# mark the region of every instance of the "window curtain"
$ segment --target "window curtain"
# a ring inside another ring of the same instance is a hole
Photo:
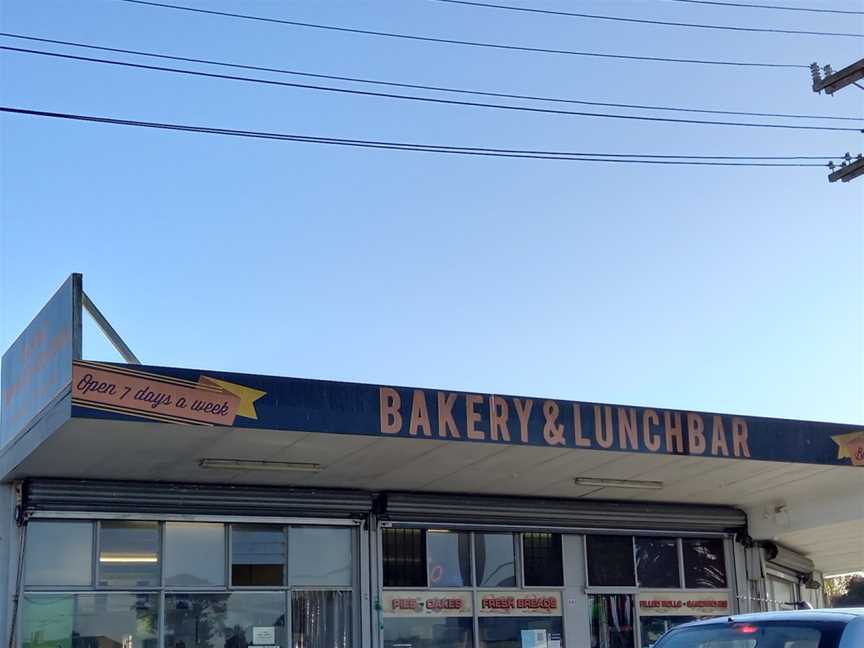
[[[321,590],[319,591],[294,591],[292,599],[293,648],[351,648],[353,619],[352,610],[352,591]]]

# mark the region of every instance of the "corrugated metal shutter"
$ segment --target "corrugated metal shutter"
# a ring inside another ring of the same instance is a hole
[[[295,516],[341,518],[361,517],[369,513],[372,507],[372,495],[368,492],[331,489],[313,489],[203,484],[55,479],[37,479],[26,482],[24,492],[24,505],[27,512],[92,512],[154,514],[255,516]]]
[[[766,559],[770,565],[775,565],[785,569],[790,570],[799,574],[811,574],[815,569],[815,565],[812,560],[804,555],[778,544],[771,542],[764,542],[762,546],[765,552]]]
[[[553,528],[616,529],[671,531],[717,532],[740,529],[746,526],[746,516],[743,511],[729,507],[650,503],[493,497],[409,494],[386,494],[382,517],[395,522],[440,523],[462,523],[468,525],[499,525],[515,527],[524,526]]]

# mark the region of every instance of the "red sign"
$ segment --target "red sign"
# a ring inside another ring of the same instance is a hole
[[[560,592],[478,592],[478,614],[482,616],[561,616],[561,597]]]
[[[727,592],[714,592],[710,593],[698,592],[677,591],[675,592],[642,592],[639,597],[639,609],[642,616],[713,616],[726,614],[730,612],[729,598]]]

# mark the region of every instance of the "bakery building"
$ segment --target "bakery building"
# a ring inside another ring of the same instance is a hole
[[[495,394],[339,382],[141,365],[82,290],[81,275],[72,275],[3,356],[0,472],[0,623],[7,646],[35,648],[647,648],[671,625],[711,616],[823,603],[822,575],[864,569],[864,427]],[[88,311],[127,360],[123,363],[94,362],[81,357],[81,318]]]

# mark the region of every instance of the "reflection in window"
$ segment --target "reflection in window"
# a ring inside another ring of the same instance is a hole
[[[224,525],[209,523],[167,522],[165,526],[165,581],[167,586],[180,586],[195,587],[225,585],[225,538]]]
[[[538,586],[555,587],[563,585],[563,565],[561,535],[554,533],[525,533],[522,537],[524,577],[526,586]]]
[[[685,581],[686,588],[725,588],[727,584],[726,577],[723,540],[719,538],[711,539],[698,539],[686,538],[682,540]]]
[[[473,648],[473,619],[469,617],[459,617],[429,618],[419,617],[415,618],[386,618],[384,624],[384,648],[462,648]]]
[[[426,532],[420,529],[400,528],[383,528],[382,533],[383,582],[384,587],[425,587],[427,583],[426,554]]]
[[[591,648],[635,648],[635,643],[633,621],[634,617],[633,598],[629,595],[596,595],[588,597],[589,602],[591,633]]]
[[[159,547],[159,526],[157,522],[123,521],[104,521],[100,523],[99,542],[99,572],[98,581],[100,586],[116,588],[125,587],[158,587],[160,580]]]
[[[642,648],[651,648],[659,639],[664,633],[673,627],[696,620],[699,617],[691,616],[656,616],[648,617],[642,616],[640,623]]]
[[[285,639],[284,592],[253,593],[249,592],[185,594],[165,594],[165,648],[246,648],[253,645],[253,627],[267,635],[268,645],[286,648]]]
[[[636,537],[636,562],[639,587],[666,588],[680,588],[680,581],[678,554],[678,541],[674,538],[664,538]]]
[[[429,530],[427,539],[428,547],[428,581],[430,587],[462,587],[471,585],[471,573],[470,534],[466,532],[458,532]]]
[[[286,558],[285,533],[283,527],[275,526],[243,524],[232,526],[232,540],[231,544],[232,562],[232,586],[280,586],[284,584],[284,569]]]
[[[563,631],[561,617],[521,617],[517,618],[497,617],[479,618],[479,628],[480,648],[530,648],[541,647],[545,648],[557,641],[561,646]]]
[[[131,594],[127,593],[91,594],[76,594],[54,595],[26,594],[23,598],[20,635],[22,648],[156,648],[159,615],[157,594]]]
[[[632,536],[596,535],[588,535],[586,539],[588,574],[589,585],[594,587],[603,586],[608,587],[635,586],[634,553]]]
[[[514,552],[514,536],[510,533],[475,533],[475,544],[476,581],[479,587],[516,587]]]
[[[352,644],[352,628],[353,624],[352,605],[352,595],[351,591],[322,590],[316,591],[309,590],[292,592],[292,622],[293,644],[295,648],[350,648]]]
[[[292,527],[290,531],[289,554],[289,575],[292,585],[339,586],[350,587],[353,579],[352,558],[352,529],[341,527],[310,527]]]
[[[86,586],[92,584],[92,559],[93,525],[88,522],[46,522],[32,521],[28,526],[25,554],[26,576],[25,583],[30,586]]]

